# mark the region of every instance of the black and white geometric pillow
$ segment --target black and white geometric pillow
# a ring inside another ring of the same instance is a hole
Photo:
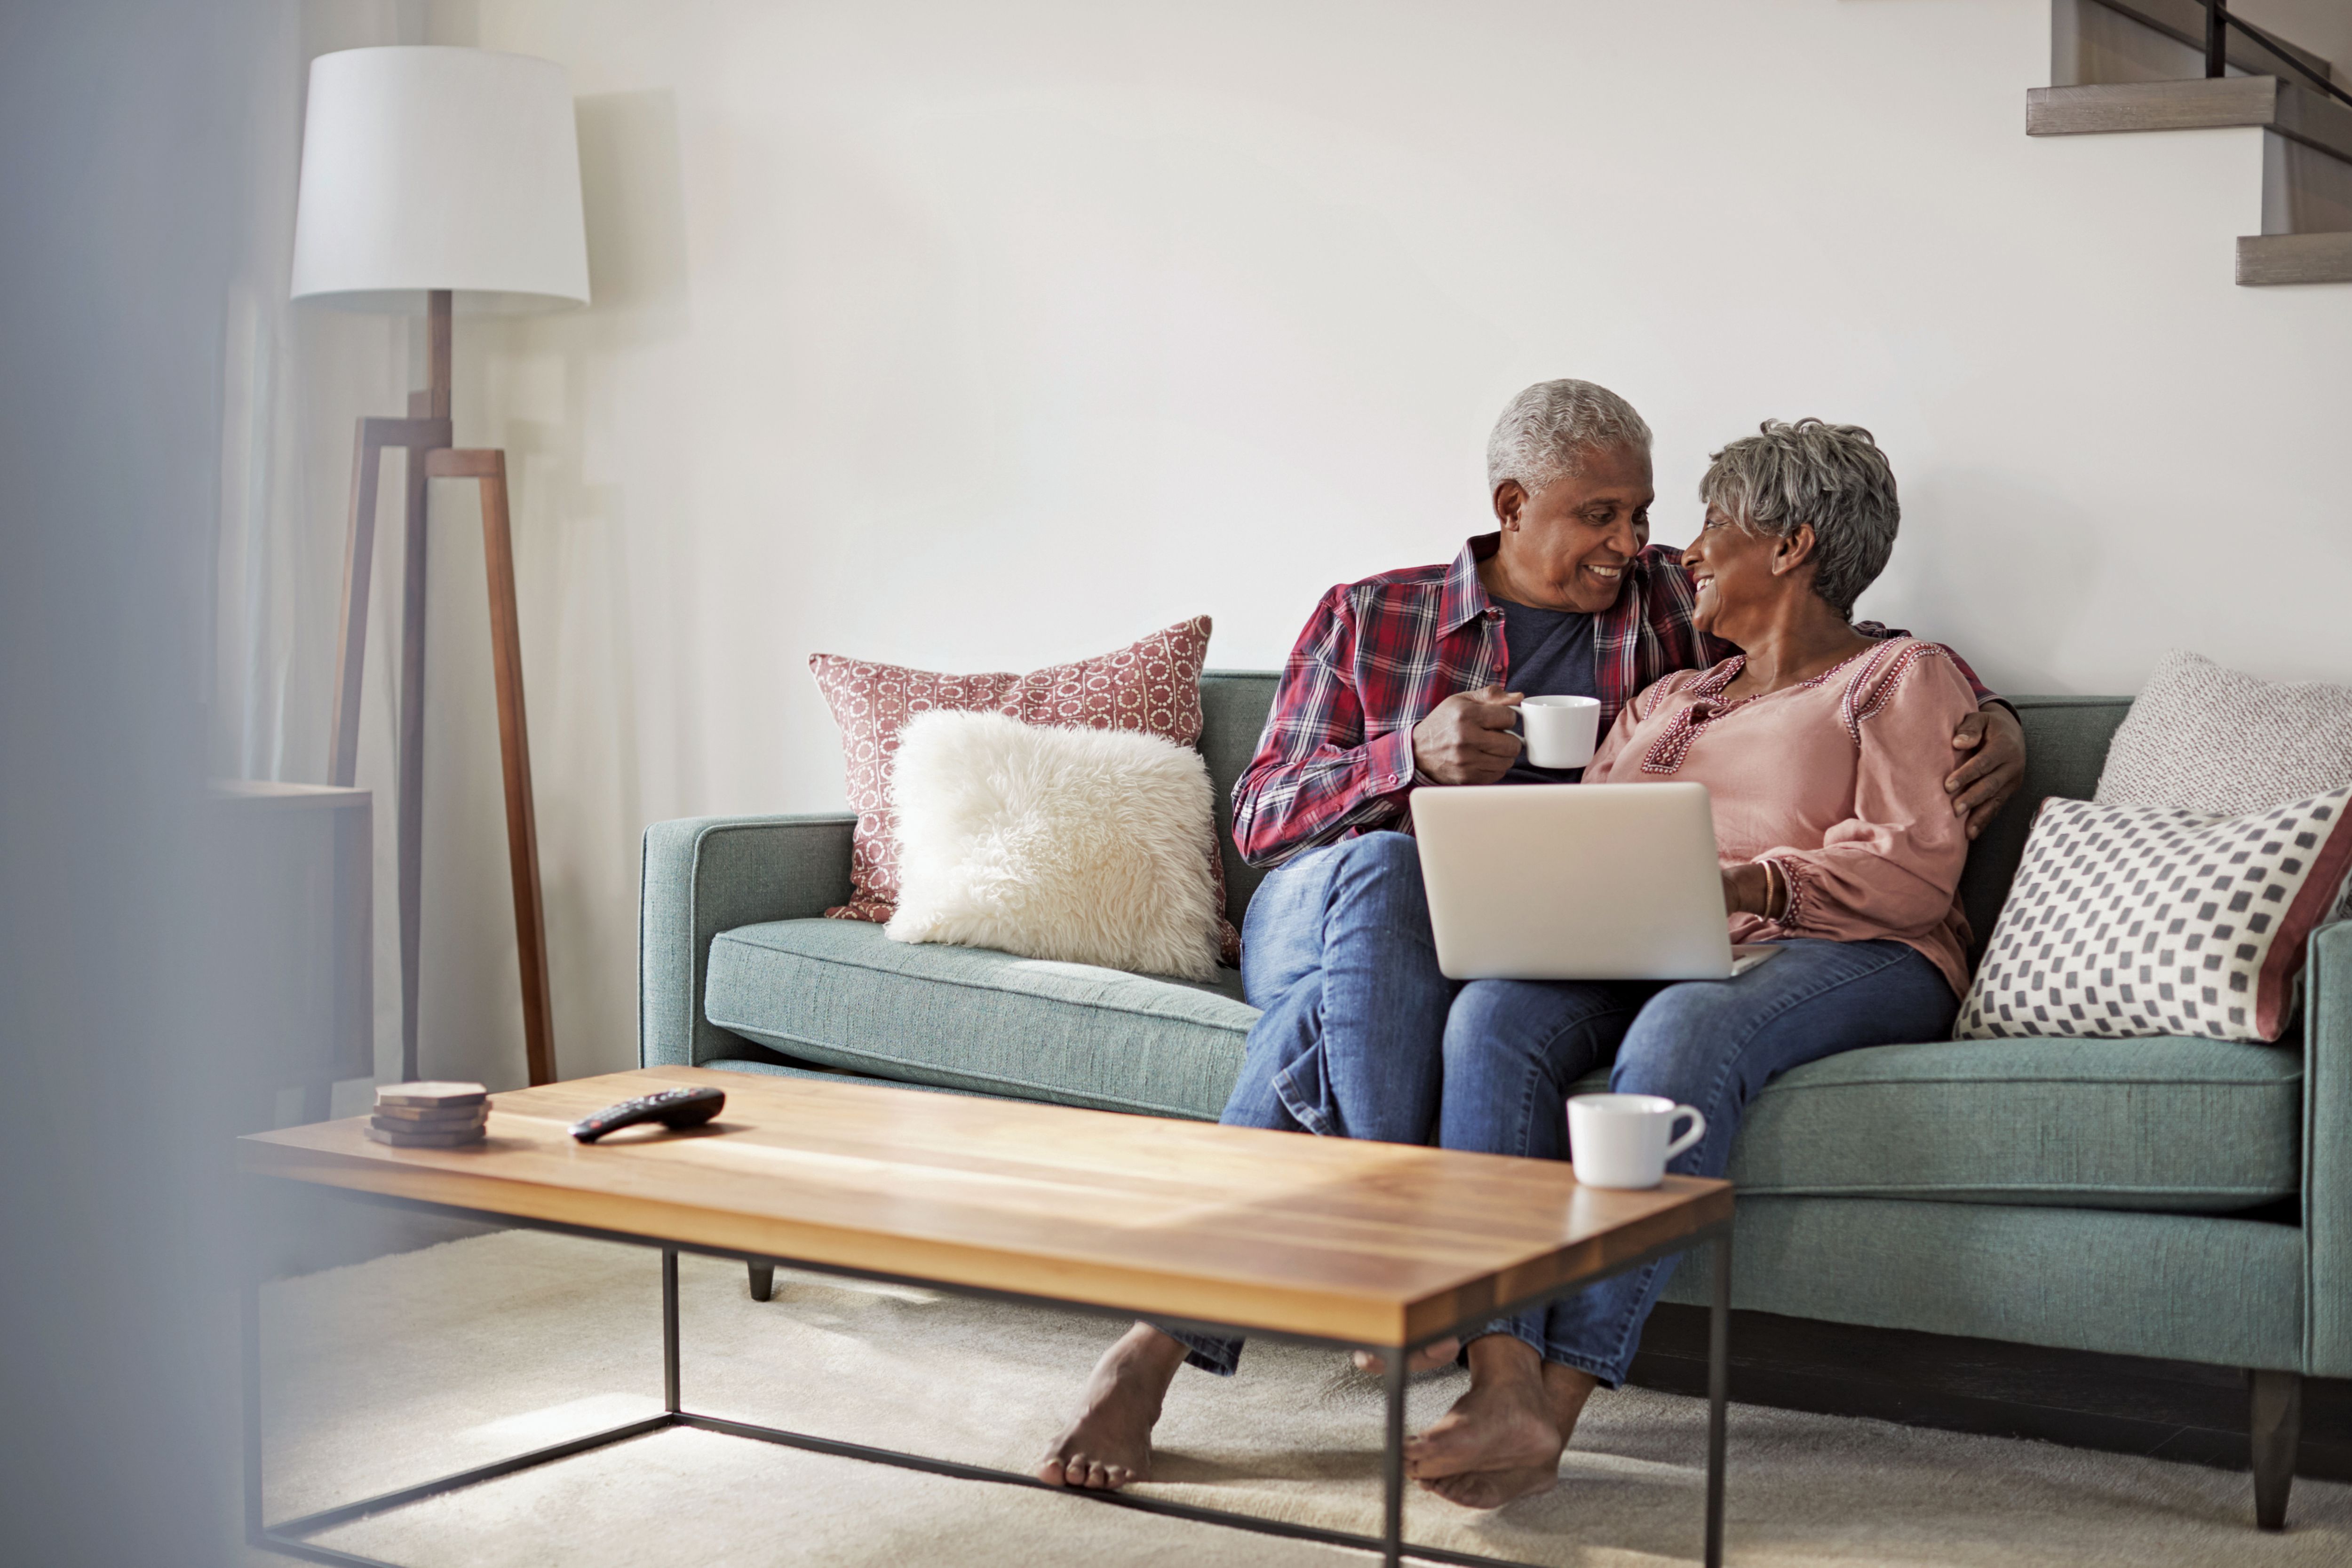
[[[2336,908],[2352,872],[2352,787],[2242,816],[2216,817],[2169,809],[2111,806],[2053,798],[2044,802],[1954,1032],[1955,1038],[2201,1036],[2223,1040],[2275,1040],[2288,1019],[2308,934]]]

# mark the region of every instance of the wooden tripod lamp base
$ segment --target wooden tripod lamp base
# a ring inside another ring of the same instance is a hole
[[[414,394],[406,419],[362,418],[356,434],[329,782],[349,787],[356,770],[361,692],[381,454],[386,446],[406,450],[405,551],[397,751],[398,853],[402,958],[403,1081],[419,1077],[417,1011],[420,950],[423,708],[426,547],[425,480],[433,477],[477,481],[484,536],[493,657],[529,1082],[535,1086],[555,1080],[544,922],[525,708],[505,457],[499,449],[454,449],[450,416],[451,292],[435,289],[427,295],[428,391]]]

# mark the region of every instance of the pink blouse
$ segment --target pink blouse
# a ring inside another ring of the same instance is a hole
[[[1785,875],[1790,900],[1781,921],[1743,915],[1730,920],[1735,943],[1790,936],[1899,940],[1934,961],[1958,994],[1966,994],[1969,927],[1957,893],[1969,842],[1941,782],[1957,764],[1952,734],[1979,701],[1948,652],[1937,644],[1901,637],[1879,643],[1811,681],[1763,695],[1726,702],[1719,695],[1745,664],[1738,655],[1707,670],[1677,672],[1650,686],[1622,712],[1582,777],[1591,783],[1701,782],[1709,789],[1720,857],[1726,865],[1769,860]]]

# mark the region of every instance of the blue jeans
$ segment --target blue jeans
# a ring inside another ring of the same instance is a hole
[[[1416,1145],[1431,1143],[1438,1109],[1444,1034],[1456,986],[1438,969],[1415,840],[1398,831],[1369,833],[1304,853],[1274,871],[1254,895],[1244,919],[1242,965],[1245,996],[1263,1011],[1250,1031],[1244,1064],[1221,1118],[1223,1124]]]
[[[1685,1174],[1721,1175],[1742,1107],[1778,1071],[1857,1046],[1945,1038],[1958,1002],[1939,971],[1914,950],[1894,942],[1789,941],[1782,955],[1730,981],[1674,984],[1448,980],[1437,967],[1415,841],[1405,834],[1378,831],[1299,855],[1269,875],[1252,899],[1244,925],[1244,993],[1261,1010],[1223,1124],[1556,1158],[1565,1157],[1567,1086],[1616,1055],[1613,1087],[1696,1104],[1709,1120],[1709,1134],[1672,1167]],[[1489,1324],[1612,1385],[1621,1382],[1647,1315],[1673,1267],[1668,1260],[1598,1284],[1544,1311]],[[1194,1364],[1225,1375],[1234,1371],[1243,1342],[1170,1328]]]
[[[1613,1056],[1612,1091],[1661,1096],[1696,1107],[1707,1120],[1706,1134],[1668,1167],[1678,1174],[1721,1176],[1746,1106],[1775,1075],[1798,1065],[1860,1047],[1947,1038],[1958,1001],[1941,972],[1921,954],[1899,942],[1790,939],[1777,956],[1730,980],[1649,985],[1579,982],[1478,981],[1464,986],[1451,1010],[1444,1037],[1440,1142],[1450,1148],[1556,1159],[1568,1155],[1564,1101],[1570,1085]],[[1511,1333],[1535,1348],[1546,1361],[1579,1368],[1612,1387],[1622,1383],[1646,1319],[1677,1260],[1671,1256],[1603,1281],[1539,1310],[1492,1322],[1481,1332]]]
[[[1271,873],[1252,897],[1243,928],[1243,973],[1246,998],[1263,1011],[1249,1034],[1244,1064],[1221,1118],[1222,1124],[1420,1145],[1432,1142],[1436,1126],[1448,1012],[1458,987],[1437,967],[1415,840],[1401,832],[1367,833],[1299,855]],[[1234,1370],[1243,1343],[1171,1328],[1164,1329],[1187,1345],[1189,1363],[1224,1375]]]

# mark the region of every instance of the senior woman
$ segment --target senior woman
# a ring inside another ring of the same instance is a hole
[[[1710,789],[1732,940],[1780,944],[1775,958],[1729,980],[1669,984],[1479,981],[1464,988],[1446,1026],[1439,1140],[1445,1147],[1559,1159],[1567,1153],[1562,1103],[1571,1083],[1614,1056],[1611,1087],[1692,1103],[1706,1117],[1706,1135],[1671,1167],[1684,1174],[1720,1176],[1747,1104],[1776,1073],[1844,1050],[1947,1036],[1967,981],[1968,930],[1957,893],[1969,843],[1944,791],[1954,726],[1978,701],[1946,649],[1913,639],[1871,640],[1849,624],[1855,600],[1885,566],[1897,529],[1896,486],[1885,457],[1864,429],[1811,421],[1775,423],[1718,452],[1701,485],[1706,527],[1684,556],[1697,590],[1697,625],[1742,651],[1720,664],[1661,679],[1623,710],[1584,775],[1586,782],[1699,781]],[[1408,1447],[1408,1471],[1455,1502],[1486,1508],[1552,1484],[1560,1452],[1590,1393],[1622,1381],[1647,1317],[1674,1265],[1670,1259],[1602,1282],[1541,1311],[1492,1323],[1466,1347],[1473,1385],[1449,1414]]]

